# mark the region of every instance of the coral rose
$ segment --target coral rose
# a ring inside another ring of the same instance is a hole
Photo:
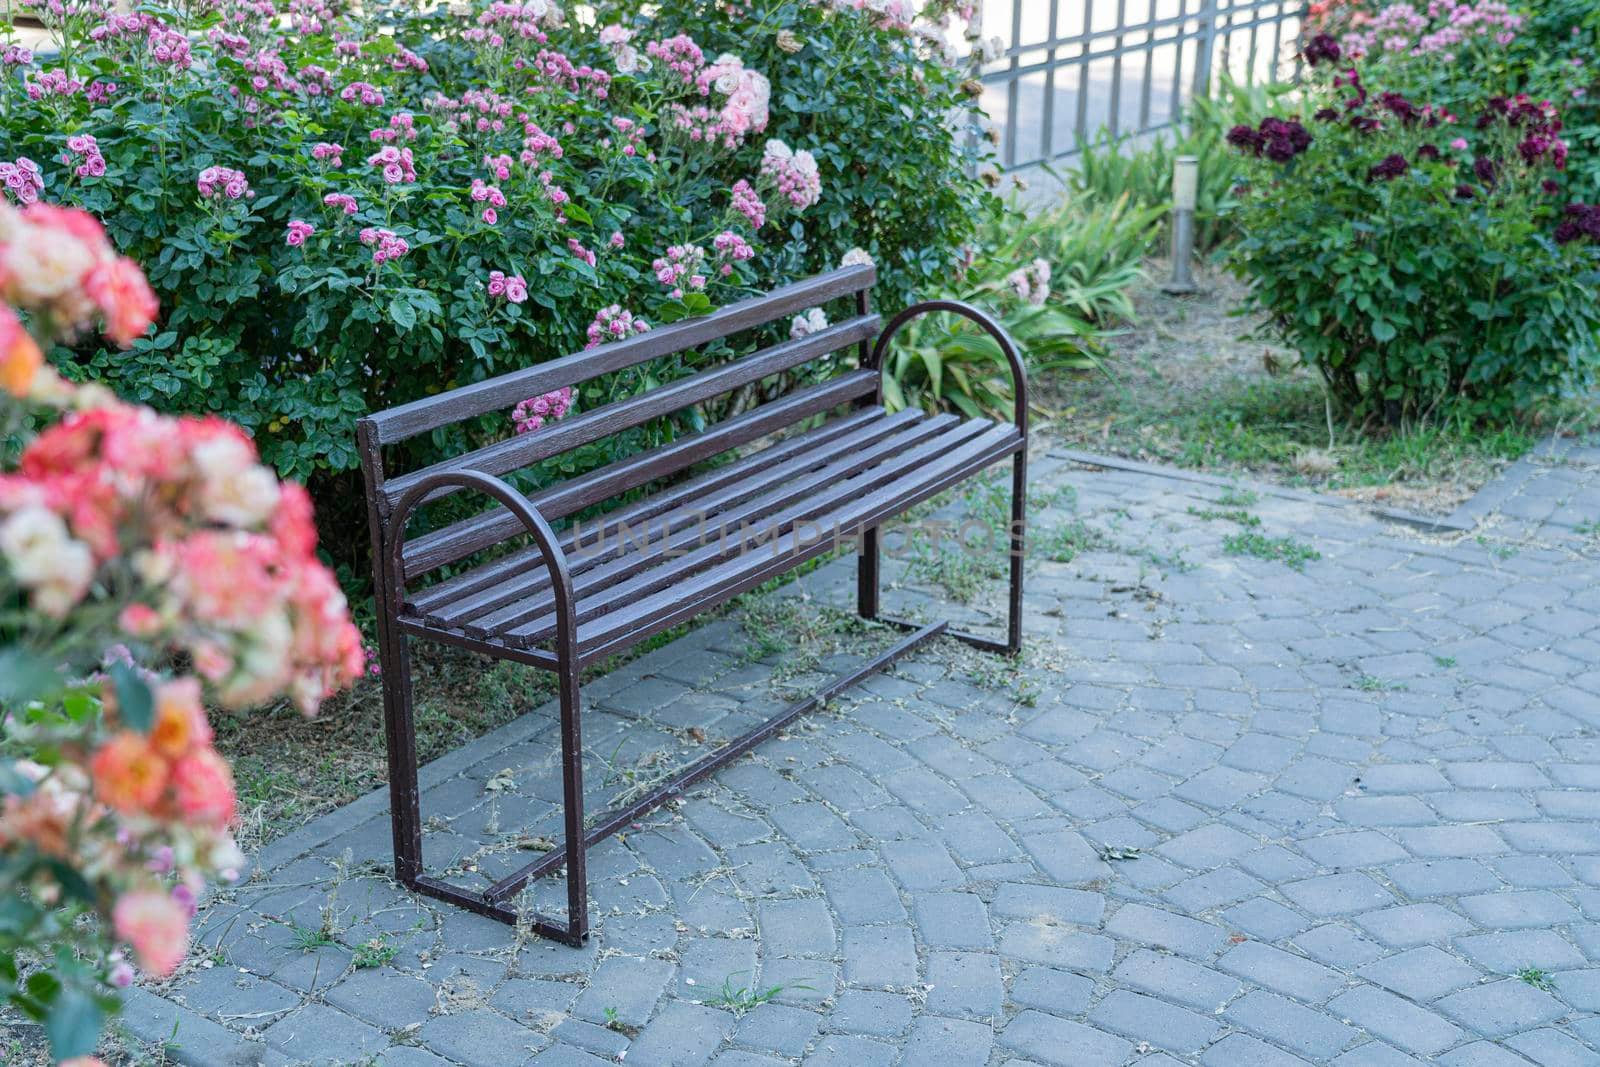
[[[121,812],[134,814],[148,812],[161,798],[169,777],[169,763],[152,746],[147,738],[133,731],[124,730],[116,735],[96,752],[91,762],[91,770],[96,796],[107,805]]]
[[[0,389],[18,397],[28,396],[44,359],[40,348],[10,308],[0,304]]]
[[[224,828],[232,821],[235,810],[235,796],[233,779],[227,761],[211,748],[202,748],[185,756],[174,765],[172,776],[176,808],[184,820],[218,829]]]
[[[83,277],[84,290],[100,311],[105,321],[105,336],[117,344],[125,346],[144,334],[154,320],[159,306],[157,298],[140,268],[127,257],[117,257],[96,263]]]
[[[152,746],[166,758],[178,760],[192,750],[209,745],[212,735],[201,701],[201,688],[198,679],[187,677],[173,680],[160,686],[156,695],[156,712],[149,739]]]
[[[155,977],[165,977],[174,971],[187,953],[187,919],[183,906],[165,893],[147,890],[128,893],[119,899],[112,910],[116,934],[132,946],[143,969]]]

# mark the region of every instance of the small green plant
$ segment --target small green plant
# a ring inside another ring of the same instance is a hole
[[[1255,490],[1243,489],[1235,486],[1231,486],[1218,497],[1216,502],[1219,507],[1226,508],[1250,508],[1259,503],[1260,495]]]
[[[740,1016],[774,999],[787,988],[810,989],[807,985],[798,985],[791,987],[780,984],[762,988],[751,986],[734,986],[733,981],[734,976],[725,977],[722,988],[704,1001],[707,1006],[723,1008]]]
[[[1105,536],[1081,520],[1074,520],[1049,529],[1040,540],[1040,550],[1051,561],[1062,563],[1070,562],[1081,552],[1103,547],[1106,543]]]
[[[331,915],[325,911],[320,927],[303,926],[296,923],[290,925],[293,933],[292,944],[302,952],[310,952],[320,948],[334,945],[338,943],[332,929]]]
[[[1529,966],[1515,972],[1515,977],[1528,984],[1542,990],[1548,990],[1551,986],[1551,977],[1549,972],[1541,968]]]
[[[1261,521],[1258,517],[1243,509],[1204,509],[1191,506],[1187,509],[1189,514],[1201,519],[1211,521],[1223,520],[1233,522],[1241,526],[1253,528],[1261,525]]]
[[[1434,662],[1441,668],[1448,669],[1457,666],[1457,659],[1453,656],[1434,656]]]
[[[1289,537],[1271,537],[1255,532],[1242,532],[1225,536],[1223,543],[1224,552],[1232,556],[1249,556],[1265,560],[1281,562],[1297,571],[1303,571],[1307,562],[1321,559],[1321,554],[1311,546]]]
[[[1585,537],[1600,538],[1600,519],[1588,520],[1578,523],[1574,528],[1574,532],[1580,536]]]
[[[1388,680],[1371,675],[1364,674],[1357,680],[1356,687],[1362,691],[1369,692],[1403,691],[1408,688],[1405,683]]]
[[[380,967],[389,963],[398,954],[398,947],[388,942],[385,937],[379,936],[366,941],[357,947],[353,956],[354,966],[359,969],[368,969]]]

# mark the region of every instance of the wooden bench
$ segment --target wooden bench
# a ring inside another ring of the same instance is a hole
[[[933,635],[948,633],[986,650],[1014,654],[1020,647],[1028,403],[1023,364],[1015,346],[995,320],[969,305],[940,300],[909,307],[886,326],[868,308],[875,269],[861,264],[814,277],[691,319],[367,416],[357,422],[374,553],[396,877],[409,888],[574,945],[588,933],[585,850]],[[1003,641],[885,618],[910,634],[888,651],[704,757],[642,797],[585,823],[579,701],[582,670],[832,550],[845,537],[858,551],[858,611],[879,619],[879,525],[1006,458],[1012,465],[1008,634]],[[409,648],[416,637],[552,670],[559,676],[564,843],[484,891],[466,889],[424,873]],[[850,301],[854,314],[818,332],[776,345],[405,474],[385,471],[385,446],[509,408],[519,401],[771,324],[831,301]],[[994,338],[1010,364],[1016,386],[1013,423],[884,409],[879,368],[887,342],[911,318],[937,310],[965,316]],[[738,390],[781,382],[780,374],[854,347],[855,360],[837,359],[839,371],[672,441],[524,496],[500,476]],[[420,504],[470,490],[495,502],[486,510],[407,540],[407,520]],[[564,865],[567,878],[567,921],[523,913],[510,902],[526,883]],[[500,556],[424,585],[416,579],[502,545]],[[575,528],[556,523],[629,492],[631,501]],[[776,442],[691,476],[694,464],[761,442]]]

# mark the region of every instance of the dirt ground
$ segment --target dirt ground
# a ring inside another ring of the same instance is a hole
[[[1138,317],[1111,339],[1107,374],[1048,378],[1036,388],[1049,433],[1076,449],[1277,482],[1430,514],[1447,514],[1560,423],[1548,420],[1490,433],[1450,426],[1419,427],[1405,434],[1364,433],[1341,422],[1329,408],[1317,375],[1297,366],[1292,352],[1251,334],[1258,321],[1235,312],[1246,292],[1242,283],[1220,269],[1203,265],[1197,272],[1200,292],[1178,297],[1162,292],[1158,282],[1169,275],[1168,263],[1152,260],[1134,294]]]

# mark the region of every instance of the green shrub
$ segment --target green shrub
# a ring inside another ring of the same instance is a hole
[[[1101,369],[1107,328],[1135,314],[1127,289],[1142,276],[1141,263],[1163,213],[1160,207],[1133,207],[1126,193],[1113,203],[1095,204],[1074,197],[1045,210],[1015,202],[985,226],[977,240],[987,252],[940,294],[994,310],[1021,348],[1031,375]],[[916,406],[931,410],[951,408],[973,416],[1009,417],[1013,400],[1009,367],[998,345],[964,319],[943,315],[919,320],[905,329],[886,360],[886,399],[891,407]]]
[[[1397,425],[1445,413],[1496,421],[1590,384],[1600,359],[1595,238],[1600,238],[1600,211],[1577,205],[1569,211],[1549,186],[1561,154],[1553,106],[1487,96],[1460,118],[1365,81],[1360,71],[1329,76],[1332,61],[1317,66],[1308,105],[1318,110],[1311,126],[1271,119],[1228,135],[1250,164],[1250,187],[1232,216],[1243,236],[1230,252],[1230,263],[1250,284],[1247,310],[1264,314],[1264,333],[1292,348],[1320,373],[1334,402],[1356,418]],[[1336,55],[1331,38],[1319,38],[1319,45]]]
[[[117,14],[95,3],[55,5],[56,56],[26,63],[0,86],[0,162],[23,156],[41,164],[44,199],[81,205],[101,216],[119,247],[144,264],[161,300],[163,322],[126,351],[83,346],[54,353],[69,374],[101,377],[131,398],[166,410],[218,412],[250,429],[268,463],[310,484],[328,548],[348,574],[366,571],[352,426],[357,415],[574,351],[621,319],[613,304],[656,325],[834,265],[855,245],[878,258],[888,308],[955,268],[988,201],[969,150],[970,96],[925,38],[880,13],[764,0],[746,6],[678,3],[647,17],[633,7],[566,14],[554,2],[351,6],[222,1]],[[673,364],[609,377],[582,388],[579,409],[639,390],[685,368]],[[566,460],[582,469],[677,431],[671,420]],[[786,193],[766,162],[781,139],[792,151],[814,151],[819,191],[800,162],[781,164],[801,177]],[[406,445],[417,464],[465,442],[428,435]],[[660,281],[674,247],[706,258],[678,281]],[[744,181],[764,204],[764,216],[736,195]],[[343,145],[342,164],[316,150],[317,144]],[[409,154],[385,175],[381,151]],[[480,432],[505,434],[509,420],[492,420]],[[353,197],[354,214],[324,199]]]

